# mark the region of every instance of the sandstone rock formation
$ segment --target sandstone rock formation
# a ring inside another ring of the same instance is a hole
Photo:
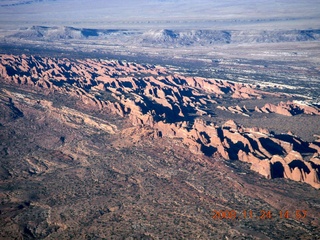
[[[249,117],[250,115],[249,116],[249,111],[246,107],[246,106],[241,107],[237,105],[238,106],[231,106],[227,107],[223,106],[217,106],[217,110],[218,109],[230,112],[234,114],[238,114]]]
[[[267,129],[255,128],[244,128],[232,120],[227,121],[221,126],[203,120],[200,116],[213,114],[212,110],[207,108],[207,103],[216,104],[216,100],[223,98],[252,99],[257,99],[269,94],[256,90],[254,86],[224,81],[194,77],[187,77],[170,72],[163,67],[139,64],[113,60],[75,60],[28,56],[0,55],[0,70],[1,80],[8,84],[21,86],[33,90],[41,91],[46,94],[52,94],[56,91],[73,97],[85,108],[98,111],[109,112],[129,119],[133,125],[142,129],[146,127],[152,129],[154,138],[160,138],[167,137],[176,139],[189,148],[192,153],[196,154],[223,158],[227,160],[239,160],[251,164],[251,169],[268,178],[281,177],[308,183],[316,188],[320,188],[319,178],[320,174],[319,153],[320,146],[318,142],[308,143],[294,136],[281,137],[271,135]],[[255,112],[268,113],[272,112],[288,116],[303,113],[307,114],[320,115],[320,111],[315,107],[297,102],[288,102],[277,105],[267,104],[260,109],[256,107]],[[61,117],[65,118],[71,114],[99,129],[112,133],[116,132],[114,127],[104,123],[99,123],[85,115],[74,113],[69,109],[61,109]],[[218,109],[247,116],[249,111],[246,107],[218,106]],[[298,152],[303,150],[304,155],[314,156],[308,161]],[[59,112],[57,108],[53,111]]]
[[[277,105],[271,104],[269,103],[265,104],[260,110],[257,106],[254,110],[258,112],[269,113],[275,113],[287,116],[291,116],[299,114],[301,114],[320,115],[320,109],[319,109],[315,106],[299,101],[293,101],[291,102],[289,101],[285,103],[281,102]]]

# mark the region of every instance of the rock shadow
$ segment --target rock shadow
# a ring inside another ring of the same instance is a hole
[[[297,167],[301,170],[302,170],[306,173],[309,174],[310,172],[309,168],[305,165],[305,163],[300,160],[294,160],[288,164],[291,169],[293,169]]]
[[[276,162],[273,164],[271,164],[271,178],[283,178],[284,176],[284,168],[281,162]]]
[[[238,141],[237,143],[233,143],[231,140],[227,139],[227,141],[230,147],[227,149],[229,156],[231,160],[239,160],[238,154],[240,150],[248,154],[250,152],[249,147],[242,142]]]
[[[260,138],[260,142],[263,148],[267,150],[271,155],[283,155],[285,152],[283,148],[278,144],[267,138]]]
[[[217,150],[218,149],[212,146],[206,146],[202,144],[201,145],[201,152],[203,152],[206,156],[211,157]]]
[[[298,140],[295,140],[295,137],[290,135],[284,134],[278,134],[280,135],[275,135],[275,139],[276,138],[283,141],[291,143],[293,146],[293,150],[294,150],[301,153],[306,153],[315,152],[317,151],[309,147],[309,143],[299,140],[302,142],[300,143],[296,141]]]

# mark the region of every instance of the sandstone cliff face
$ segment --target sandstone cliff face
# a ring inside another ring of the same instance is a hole
[[[19,84],[35,86],[39,88],[54,90],[63,90],[66,88],[70,91],[78,90],[76,94],[80,95],[84,93],[75,87],[83,89],[87,92],[92,89],[103,89],[107,91],[122,93],[135,93],[139,95],[142,93],[151,100],[168,109],[173,111],[177,106],[181,109],[178,115],[183,116],[183,107],[196,106],[203,111],[202,106],[211,101],[210,97],[203,94],[205,92],[219,97],[228,94],[230,95],[235,94],[240,96],[245,93],[245,98],[254,98],[262,95],[251,86],[247,85],[196,77],[186,77],[176,74],[172,74],[162,67],[117,61],[90,60],[92,59],[74,61],[64,58],[61,59],[20,55],[22,56],[6,55],[0,55],[0,75],[8,82]]]
[[[260,161],[258,163],[254,163],[252,164],[250,169],[259,173],[265,177],[269,179],[272,177],[271,174],[271,165],[269,161],[267,160],[264,160]]]
[[[316,106],[312,106],[302,102],[296,101],[292,101],[294,102],[287,101],[289,102],[281,102],[277,105],[272,104],[268,103],[260,109],[256,106],[255,111],[259,112],[268,113],[275,113],[287,116],[291,116],[299,114],[320,115],[320,111]]]
[[[226,159],[240,160],[251,164],[251,170],[255,171],[268,178],[284,177],[296,181],[305,182],[318,189],[320,188],[319,173],[320,166],[318,158],[312,158],[310,162],[305,161],[299,152],[293,150],[292,143],[283,141],[267,135],[254,129],[245,129],[237,125],[232,121],[227,122],[223,127],[218,127],[200,120],[196,120],[193,126],[189,128],[180,127],[176,124],[169,124],[161,123],[154,125],[163,137],[182,138],[182,142],[188,146],[191,152],[198,154],[205,154],[211,156],[217,156],[217,154]],[[301,147],[295,144],[295,148],[299,149]],[[311,154],[313,149],[309,149]]]
[[[213,114],[206,107],[207,103],[216,104],[215,99],[227,98],[248,99],[256,99],[261,98],[266,94],[261,91],[255,90],[254,86],[197,77],[188,77],[171,73],[162,67],[117,61],[87,60],[78,60],[72,61],[68,59],[43,58],[31,56],[0,55],[0,73],[2,80],[9,84],[13,84],[23,86],[50,94],[56,91],[75,97],[84,108],[92,109],[109,112],[129,119],[133,125],[142,129],[145,127],[153,129],[154,138],[168,137],[180,140],[192,153],[196,154],[223,158],[227,160],[238,160],[251,163],[251,169],[268,178],[281,177],[308,183],[316,188],[320,188],[319,175],[320,168],[319,159],[319,153],[320,147],[318,143],[307,143],[296,137],[291,136],[284,140],[271,135],[267,129],[255,128],[244,128],[231,119],[221,126],[202,120],[199,116]],[[277,105],[267,104],[260,109],[256,107],[255,111],[263,113],[276,113],[288,116],[302,113],[307,114],[320,115],[317,108],[297,102],[288,102]],[[232,107],[218,106],[218,109],[238,114],[249,116],[249,110],[245,107],[236,106]],[[318,154],[306,162],[298,150],[303,148],[305,154]],[[87,120],[89,124],[111,131],[110,127]]]
[[[272,104],[270,103],[266,103],[262,108],[258,108],[257,106],[253,109],[248,110],[245,106],[241,107],[237,105],[238,106],[231,106],[227,107],[223,106],[217,106],[217,109],[230,112],[235,114],[239,114],[245,116],[250,117],[250,112],[254,111],[260,113],[274,113],[286,116],[292,116],[300,114],[316,115],[320,115],[320,109],[316,106],[312,105],[299,101],[290,101],[286,102],[281,102],[277,105]],[[247,97],[243,97],[244,100]]]

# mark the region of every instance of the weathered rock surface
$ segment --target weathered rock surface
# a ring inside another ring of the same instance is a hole
[[[255,111],[259,112],[268,113],[275,113],[287,116],[291,116],[301,114],[320,115],[320,111],[316,106],[312,106],[300,101],[290,101],[286,102],[281,102],[277,105],[272,104],[268,103],[266,104],[260,109],[256,107]]]
[[[238,114],[249,117],[250,115],[249,116],[249,111],[245,106],[241,107],[237,105],[238,106],[231,106],[227,107],[223,106],[217,106],[217,110],[218,109],[230,112],[234,114]]]
[[[258,99],[271,94],[256,90],[253,86],[224,81],[194,77],[187,77],[170,72],[162,67],[118,61],[91,60],[75,60],[50,58],[31,56],[0,55],[0,79],[8,84],[20,85],[29,89],[51,94],[55,92],[66,94],[78,100],[78,104],[84,104],[84,108],[116,114],[122,117],[128,117],[134,126],[152,128],[154,138],[162,138],[166,137],[180,140],[192,153],[212,157],[219,156],[227,160],[240,160],[251,164],[251,169],[268,178],[281,177],[307,183],[316,188],[320,189],[320,168],[318,156],[320,147],[318,142],[309,143],[290,135],[275,136],[270,134],[268,130],[257,128],[244,128],[231,119],[221,126],[203,120],[199,116],[213,114],[212,110],[207,108],[208,103],[215,104],[217,99],[225,98],[248,99]],[[288,102],[277,105],[267,104],[260,109],[256,107],[255,111],[263,113],[276,113],[288,116],[302,113],[316,115],[320,115],[320,111],[315,107],[296,102]],[[71,114],[73,120],[83,121],[97,128],[110,133],[115,133],[115,127],[102,122],[98,122],[86,115],[82,115],[69,109],[59,109],[50,107],[50,111],[55,113],[57,117],[63,119],[67,122]],[[249,111],[246,107],[232,107],[218,106],[219,109],[247,116]],[[302,151],[304,155],[314,156],[308,161],[301,156]]]

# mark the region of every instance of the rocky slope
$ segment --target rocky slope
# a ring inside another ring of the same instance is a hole
[[[267,178],[287,178],[296,181],[305,182],[320,190],[320,164],[319,160],[320,146],[318,141],[309,143],[291,134],[274,134],[265,129],[253,127],[249,128],[240,126],[232,120],[227,121],[221,126],[215,125],[215,108],[242,114],[248,117],[254,110],[262,114],[271,113],[277,113],[289,116],[297,114],[306,114],[319,115],[319,109],[315,106],[310,106],[295,102],[279,103],[278,105],[268,104],[261,108],[249,109],[245,107],[227,107],[216,104],[222,99],[257,100],[269,97],[280,98],[282,94],[267,93],[255,88],[255,86],[218,80],[184,76],[175,73],[161,66],[144,65],[128,62],[120,61],[88,59],[77,60],[30,56],[0,55],[0,72],[1,78],[4,83],[42,92],[48,95],[58,92],[77,99],[77,104],[89,110],[94,110],[106,113],[113,113],[130,120],[132,125],[145,129],[151,129],[154,138],[169,138],[176,139],[181,142],[193,153],[214,158],[221,157],[227,160],[239,160],[250,164],[252,170],[258,172]],[[114,127],[106,123],[98,123],[94,120],[65,108],[57,108],[41,103],[48,107],[50,112],[56,112],[57,119],[77,119],[76,121],[91,123],[91,125],[114,134]],[[15,104],[10,102],[6,104],[16,110]],[[16,114],[22,114],[17,107]]]
[[[270,180],[252,172],[247,164],[236,161],[225,161],[219,156],[214,157],[190,153],[183,142],[178,138],[159,137],[154,128],[144,125],[132,126],[128,118],[109,113],[106,109],[98,110],[90,109],[78,98],[57,92],[44,95],[40,92],[30,88],[1,84],[0,95],[0,233],[0,239],[121,239],[125,238],[140,239],[227,239],[319,239],[319,204],[318,191],[308,185],[287,180],[276,179]],[[236,212],[236,219],[214,218],[214,211],[227,211],[232,210]],[[195,124],[199,132],[204,124],[198,120]],[[270,211],[271,219],[264,216],[263,211]]]

